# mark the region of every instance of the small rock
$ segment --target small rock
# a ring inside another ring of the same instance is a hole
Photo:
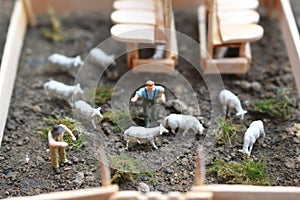
[[[78,172],[74,181],[74,182],[76,185],[78,189],[82,184],[84,179],[84,173],[82,172]]]
[[[289,160],[285,162],[285,166],[288,168],[293,169],[295,168],[295,161],[290,159],[291,160]]]
[[[242,81],[238,84],[240,84],[241,89],[247,90],[251,88],[251,84],[247,81]]]
[[[251,86],[254,91],[261,91],[262,89],[262,85],[258,82],[253,82],[252,81]]]
[[[73,157],[73,161],[74,163],[78,163],[79,162],[79,158],[75,157]]]
[[[174,170],[168,167],[164,169],[164,173],[165,172],[169,174],[173,174],[174,172]]]
[[[138,185],[138,191],[145,193],[150,192],[150,188],[149,187],[146,183],[142,182],[141,181]]]
[[[183,158],[181,161],[181,162],[183,165],[187,165],[189,162],[190,161],[186,158]]]
[[[23,146],[24,142],[23,144],[23,139],[19,139],[17,142],[18,147],[19,146]]]

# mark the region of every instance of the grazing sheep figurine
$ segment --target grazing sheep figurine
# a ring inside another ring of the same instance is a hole
[[[66,85],[63,83],[53,80],[46,82],[43,86],[45,91],[47,95],[68,101],[71,106],[72,106],[71,100],[72,96],[72,95],[76,95],[78,94],[82,95],[84,93],[82,89],[81,88],[79,82],[76,86],[72,86]]]
[[[75,68],[80,66],[84,63],[79,55],[73,58],[74,57],[68,57],[64,55],[55,53],[48,57],[48,60],[53,64],[55,64],[59,66],[62,71],[67,71],[71,69],[73,67]]]
[[[241,103],[237,96],[230,91],[228,90],[222,90],[219,95],[219,99],[221,104],[222,104],[223,109],[223,113],[227,116],[227,113],[229,116],[232,108],[236,110],[236,116],[240,116],[241,114],[241,120],[245,119],[244,118],[244,114],[245,114],[248,112],[242,108]]]
[[[180,129],[184,129],[183,136],[187,133],[189,129],[192,129],[196,131],[197,133],[202,134],[204,129],[203,125],[199,122],[197,118],[191,115],[175,114],[171,114],[164,118],[164,119],[162,123],[164,127],[169,128],[171,128],[171,130],[175,135],[175,131],[178,127]]]
[[[95,121],[96,117],[103,118],[103,116],[100,111],[101,111],[101,107],[96,108],[92,108],[89,104],[82,100],[79,100],[75,102],[73,106],[75,110],[79,112],[84,117],[91,119],[93,126],[95,129],[97,128],[96,123]]]
[[[126,149],[128,149],[129,145],[129,143],[135,143],[144,144],[148,142],[150,142],[152,146],[156,149],[158,149],[154,142],[154,138],[159,135],[161,135],[164,133],[168,133],[169,131],[164,127],[163,127],[161,123],[160,126],[151,128],[147,128],[139,126],[132,126],[125,130],[124,133],[124,139],[126,142]]]
[[[250,125],[246,132],[244,136],[244,140],[243,149],[239,150],[239,151],[248,155],[249,156],[250,156],[253,146],[257,139],[261,136],[262,136],[262,140],[265,136],[265,134],[263,122],[260,120],[256,120],[258,121],[253,121]]]
[[[98,48],[93,48],[90,53],[90,57],[91,56],[93,61],[98,64],[99,64],[103,67],[105,67],[109,65],[109,64],[116,65],[115,59],[115,55],[114,54],[110,55],[106,54],[102,49]]]
[[[160,44],[156,46],[154,55],[151,57],[155,60],[163,59],[164,58],[164,54],[165,46],[164,44]]]

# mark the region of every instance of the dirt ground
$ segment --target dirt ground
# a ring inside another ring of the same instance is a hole
[[[93,153],[100,145],[106,150],[108,155],[120,154],[125,145],[121,131],[112,131],[107,134],[107,125],[109,130],[113,130],[112,124],[101,122],[99,130],[95,130],[87,123],[86,128],[92,135],[84,144],[83,149],[79,150],[67,148],[67,156],[73,162],[73,166],[63,166],[62,174],[55,174],[51,167],[47,140],[40,135],[42,128],[48,125],[43,119],[58,116],[73,116],[72,108],[65,102],[51,99],[44,93],[43,86],[44,82],[53,79],[72,85],[76,79],[68,74],[53,72],[46,58],[53,53],[59,53],[71,56],[79,55],[83,58],[87,57],[91,49],[110,37],[109,29],[112,25],[108,13],[99,13],[65,15],[59,16],[64,29],[68,34],[67,41],[56,43],[50,42],[41,35],[40,28],[50,24],[46,17],[39,18],[41,23],[35,28],[28,30],[23,48],[13,95],[0,152],[0,172],[1,198],[33,195],[51,192],[101,186],[97,159]],[[260,23],[265,29],[264,37],[251,45],[253,58],[250,70],[244,76],[222,75],[225,88],[229,89],[239,96],[241,102],[267,98],[275,95],[278,88],[284,88],[291,101],[291,117],[290,121],[276,120],[247,113],[243,121],[234,117],[234,122],[248,126],[252,120],[262,119],[265,123],[266,134],[265,147],[255,143],[251,157],[255,161],[265,159],[268,167],[270,176],[275,186],[300,186],[300,161],[296,159],[300,154],[300,145],[299,131],[296,127],[300,122],[299,100],[294,79],[277,21],[262,17]],[[178,134],[174,137],[170,133],[159,137],[155,140],[159,150],[154,150],[151,145],[137,145],[126,151],[126,155],[137,159],[146,164],[153,173],[155,181],[142,177],[120,184],[121,190],[136,190],[139,182],[145,182],[153,190],[157,190],[162,192],[177,191],[186,191],[190,189],[194,181],[196,150],[205,141],[205,136],[196,136],[191,132],[188,137],[183,137]],[[210,96],[206,83],[196,69],[181,57],[175,69],[186,79],[196,95],[183,97],[187,103],[197,98],[199,113],[192,113],[193,106],[187,108],[189,114],[194,114],[203,123],[207,134],[211,121],[212,108]],[[213,145],[207,156],[207,167],[213,161],[220,158],[226,161],[240,161],[245,158],[237,150],[242,148],[242,143],[243,132],[239,132],[237,144],[232,147],[226,147],[219,145]],[[175,11],[176,30],[198,41],[197,10]],[[116,58],[116,67],[111,67],[99,78],[102,83],[115,88],[128,74],[125,55]],[[158,83],[165,85],[174,85],[174,89],[166,88],[167,102],[164,106],[162,116],[175,111],[170,103],[187,89],[165,75],[145,75],[141,76],[146,80],[151,77],[157,80],[166,80]],[[8,19],[13,1],[2,0],[0,4],[1,11],[0,24],[1,43],[0,53],[3,53],[3,45],[8,24]],[[180,44],[179,49],[179,55],[187,55],[192,58],[196,58],[199,54],[187,44]],[[293,8],[299,25],[300,8],[300,1],[292,0]],[[98,82],[97,77],[100,69],[95,69],[85,78],[89,81]],[[142,112],[140,102],[129,105],[131,109],[140,116]],[[112,110],[112,100],[100,105],[103,113]],[[218,183],[215,177],[208,175],[206,180],[207,184]],[[243,80],[251,84],[256,83],[256,88],[247,87],[239,82]],[[109,76],[113,73],[118,76]],[[81,77],[76,77],[78,82]],[[29,158],[28,163],[25,156]]]

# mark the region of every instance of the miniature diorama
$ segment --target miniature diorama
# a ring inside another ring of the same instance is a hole
[[[299,101],[300,87],[299,68],[300,42],[299,33],[294,16],[300,18],[300,3],[296,0],[241,0],[91,0],[83,1],[73,0],[3,0],[0,7],[13,6],[9,27],[7,34],[0,71],[0,145],[1,199],[105,199],[110,200],[133,199],[216,199],[268,199],[277,200],[286,199],[297,200],[300,194],[300,148]],[[9,13],[0,18],[0,25],[10,17]],[[296,5],[294,13],[290,4]]]

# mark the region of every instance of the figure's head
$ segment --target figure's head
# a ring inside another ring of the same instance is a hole
[[[52,127],[51,133],[52,135],[57,136],[63,133],[64,129],[64,128],[56,124]]]
[[[154,89],[155,84],[154,81],[150,80],[149,79],[146,83],[147,90],[150,92],[152,92]]]

